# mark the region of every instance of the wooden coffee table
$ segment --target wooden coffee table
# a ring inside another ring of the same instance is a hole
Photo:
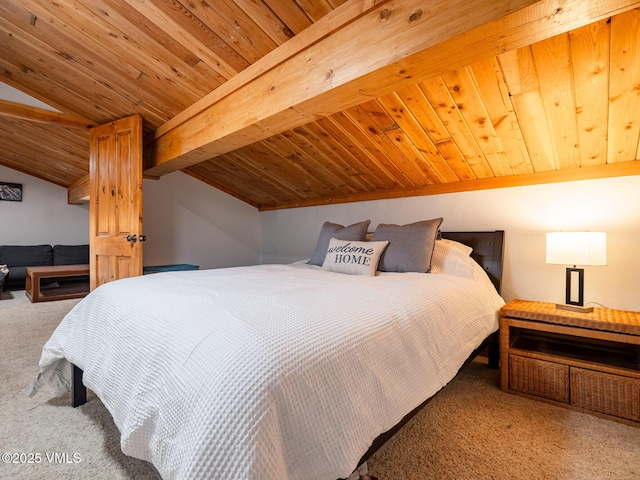
[[[26,279],[25,288],[27,297],[34,303],[38,302],[77,298],[81,298],[85,296],[89,293],[89,284],[65,285],[63,286],[42,288],[41,283],[41,279],[46,278],[63,278],[87,276],[90,272],[88,263],[83,265],[40,266],[26,268]]]

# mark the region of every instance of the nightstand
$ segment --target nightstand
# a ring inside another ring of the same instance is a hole
[[[597,308],[591,313],[579,313],[556,309],[553,303],[514,300],[503,307],[500,314],[501,388],[505,391],[636,426],[640,426],[640,312]]]

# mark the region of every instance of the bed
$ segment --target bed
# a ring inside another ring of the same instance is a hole
[[[452,380],[463,365],[498,329],[498,311],[504,303],[498,293],[501,279],[503,231],[442,233],[443,238],[473,247],[471,265],[459,260],[445,268],[468,272],[460,275],[442,271],[438,274],[386,272],[371,276],[339,274],[305,262],[289,264],[164,273],[103,284],[84,299],[66,316],[43,349],[38,379],[31,387],[31,395],[46,383],[60,395],[71,390],[75,371],[74,397],[82,399],[82,383],[96,394],[110,412],[120,433],[123,453],[150,462],[164,480],[232,479],[245,480],[330,480],[347,477],[412,412]]]

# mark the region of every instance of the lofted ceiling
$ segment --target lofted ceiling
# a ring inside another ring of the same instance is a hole
[[[484,0],[478,1],[348,0],[12,0],[0,2],[0,80],[62,112],[57,113],[0,101],[0,164],[66,187],[80,184],[89,172],[89,127],[137,113],[144,117],[146,175],[154,178],[179,169],[262,210],[625,175],[640,175],[640,1],[576,1]]]

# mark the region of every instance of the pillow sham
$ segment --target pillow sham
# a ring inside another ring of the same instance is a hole
[[[442,246],[448,251],[450,250],[454,250],[458,251],[464,255],[470,256],[473,250],[471,247],[459,242],[452,240],[443,238],[439,238],[436,243],[436,245],[440,244]]]
[[[351,241],[332,238],[329,243],[325,259],[323,263],[322,268],[329,271],[354,275],[368,275],[372,276],[376,274],[377,269],[381,255],[390,242],[384,241]]]
[[[314,253],[307,263],[313,265],[322,266],[324,261],[325,257],[331,238],[335,238],[341,240],[361,241],[365,240],[370,221],[368,220],[345,227],[328,221],[323,224],[320,232]]]
[[[426,273],[430,272],[433,252],[439,228],[444,218],[431,219],[401,226],[393,224],[381,224],[376,228],[372,241],[388,241],[389,245],[381,257],[378,270],[386,272],[413,272]]]
[[[470,256],[472,249],[465,245],[451,240],[443,239],[436,240],[432,259],[431,273],[436,274],[447,274],[471,278],[473,274],[472,266],[475,261]]]

